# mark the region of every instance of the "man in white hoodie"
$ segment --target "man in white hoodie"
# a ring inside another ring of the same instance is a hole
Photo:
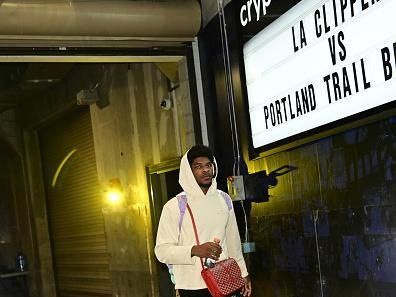
[[[199,258],[221,260],[231,257],[236,260],[245,279],[245,285],[241,293],[244,296],[251,296],[251,284],[241,249],[241,244],[234,211],[228,207],[224,198],[217,189],[216,177],[217,173],[216,163],[212,151],[204,145],[195,145],[182,158],[180,166],[179,182],[182,187],[187,198],[187,202],[193,213],[197,229],[199,240],[201,244],[197,245],[191,219],[187,210],[181,220],[181,212],[178,199],[175,197],[168,201],[163,208],[158,229],[155,249],[155,253],[159,261],[172,266],[176,288],[181,297],[207,297],[211,296],[201,275],[202,266]]]

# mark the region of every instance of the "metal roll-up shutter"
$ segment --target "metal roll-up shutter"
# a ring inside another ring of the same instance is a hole
[[[100,188],[98,182],[91,121],[88,108],[82,108],[55,122],[40,131],[40,141],[47,194],[47,208],[53,255],[55,277],[58,297],[69,296],[77,297],[108,296],[112,295],[109,267],[109,258],[107,250],[102,212]]]

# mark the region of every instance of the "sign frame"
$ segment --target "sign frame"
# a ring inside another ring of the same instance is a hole
[[[253,145],[252,124],[248,106],[246,113],[249,130],[249,157],[252,159],[269,155],[301,145],[351,129],[377,121],[389,117],[396,115],[396,101],[394,99],[389,102],[350,115],[325,124],[314,127],[301,132],[255,148]],[[249,99],[247,97],[247,84],[244,87],[244,100],[249,107]],[[243,72],[241,76],[246,80],[246,76],[245,67],[242,67],[241,72]],[[245,65],[245,60],[243,56],[243,61],[242,65]],[[396,78],[392,78],[393,81]]]

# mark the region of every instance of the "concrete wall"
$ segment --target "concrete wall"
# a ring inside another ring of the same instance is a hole
[[[18,251],[22,251],[27,257],[29,273],[28,278],[28,284],[31,296],[41,296],[41,281],[40,268],[44,268],[37,261],[37,250],[35,233],[36,227],[32,219],[31,213],[30,202],[26,184],[27,178],[25,168],[25,150],[21,124],[19,114],[17,109],[10,109],[0,113],[0,132],[1,172],[0,172],[2,195],[2,202],[0,214],[0,233],[2,233],[0,240],[5,242],[0,243],[0,264],[5,265],[7,269],[16,269],[16,255]],[[46,279],[44,286],[49,286],[48,278]]]
[[[41,165],[41,158],[40,149],[37,132],[26,130],[23,135],[24,148],[25,152],[24,159],[26,187],[26,193],[28,201],[28,210],[31,217],[31,229],[34,230],[30,236],[32,240],[35,244],[31,253],[29,270],[34,277],[29,284],[37,287],[37,292],[31,292],[32,297],[40,296],[41,297],[47,297],[56,296],[54,273],[53,267],[51,245],[49,234],[48,219],[47,213],[46,196],[43,178],[43,169]],[[24,231],[22,236],[27,236]]]
[[[39,143],[36,134],[40,127],[51,124],[52,120],[67,114],[76,108],[76,95],[78,91],[98,85],[99,103],[90,105],[99,183],[104,191],[110,179],[119,178],[125,195],[124,201],[118,206],[110,205],[103,199],[103,215],[110,258],[110,267],[114,296],[158,296],[156,280],[156,268],[153,250],[154,245],[152,232],[146,167],[179,157],[191,146],[195,143],[188,75],[186,59],[181,59],[177,66],[177,80],[169,85],[176,88],[170,93],[167,79],[155,64],[85,64],[77,65],[71,70],[66,78],[56,86],[24,104],[25,115],[22,122],[25,130],[24,137],[31,207],[35,230],[34,236],[37,241],[37,256],[42,267],[41,276],[42,296],[51,297],[55,295],[50,245],[48,231],[47,215],[45,209],[45,196],[41,174]],[[172,108],[166,111],[160,107],[160,102],[165,98],[171,98]]]
[[[179,86],[173,94],[169,94],[166,78],[154,64],[111,65],[104,72],[105,84],[102,88],[107,91],[109,105],[101,109],[94,105],[91,106],[91,111],[99,180],[104,189],[110,179],[118,178],[121,182],[125,196],[122,204],[118,206],[104,205],[103,212],[110,256],[112,279],[115,296],[156,296],[157,293],[151,222],[146,167],[172,159],[179,156],[194,144],[194,138],[187,74],[185,60],[179,63]],[[165,110],[160,107],[161,99],[172,97],[173,107],[169,110]]]
[[[3,170],[0,173],[0,187],[2,190],[2,197],[0,200],[0,262],[1,270],[7,269],[11,269],[15,267],[15,263],[14,259],[16,255],[15,251],[17,248],[18,239],[15,233],[16,228],[14,205],[13,201],[14,199],[10,183],[9,163],[6,159],[8,157],[2,148],[0,159],[0,165]]]
[[[16,109],[9,109],[0,113],[0,138],[13,150],[19,154],[22,154],[21,128],[20,124],[17,118],[17,113]]]

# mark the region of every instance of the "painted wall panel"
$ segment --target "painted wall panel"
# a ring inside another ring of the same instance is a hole
[[[288,155],[289,164],[299,167],[296,171],[290,173],[288,178],[279,179],[279,184],[269,193],[273,195],[268,203],[253,205],[250,220],[250,228],[253,240],[258,242],[258,252],[252,256],[252,271],[258,297],[264,292],[263,284],[275,286],[270,296],[289,296],[287,292],[291,292],[297,296],[323,296],[337,296],[393,296],[396,287],[395,270],[395,249],[396,235],[395,208],[396,200],[392,198],[395,194],[394,180],[395,168],[388,169],[385,160],[391,159],[390,163],[394,163],[393,150],[383,149],[381,142],[385,138],[388,147],[393,147],[396,142],[396,134],[389,134],[395,127],[394,117],[353,130],[266,158],[269,172],[281,164],[273,160],[285,160],[284,156]],[[294,200],[301,202],[284,208],[281,202],[288,186],[292,187]],[[276,281],[280,274],[283,282]],[[382,161],[376,162],[379,157]]]

